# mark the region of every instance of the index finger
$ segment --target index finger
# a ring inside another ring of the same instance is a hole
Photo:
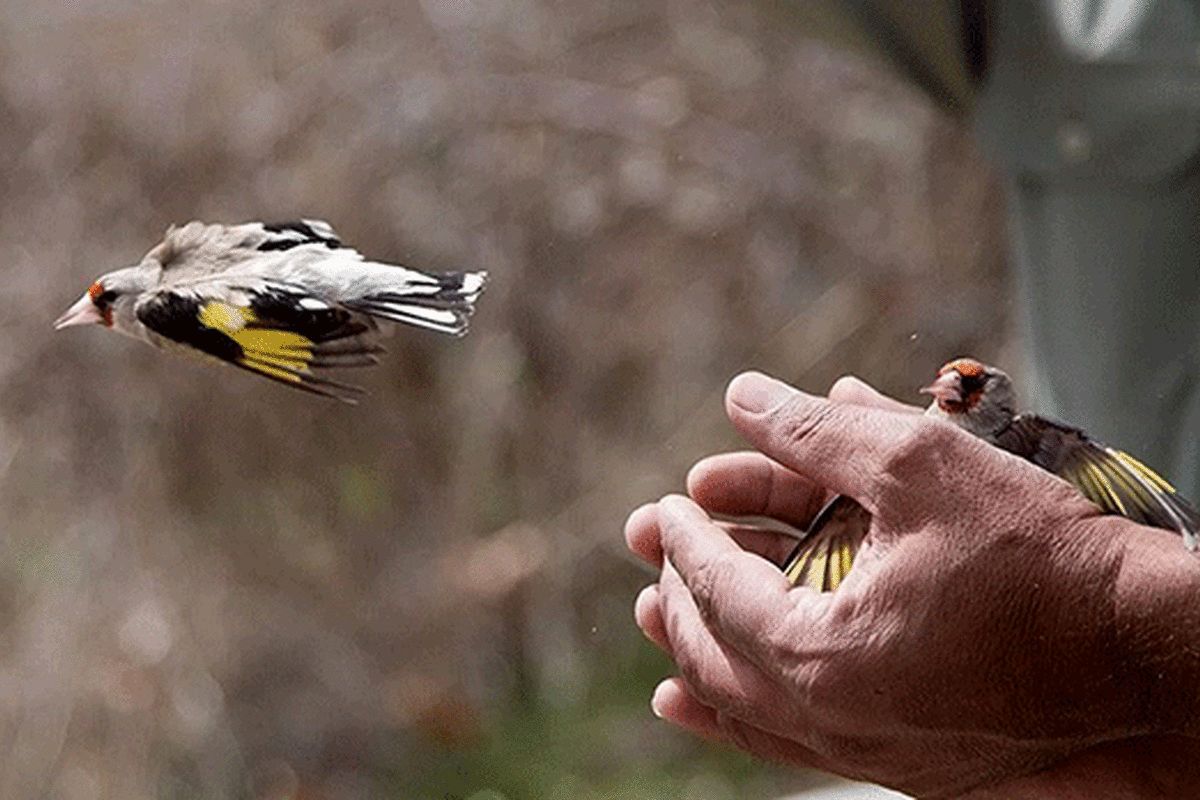
[[[709,456],[696,463],[687,474],[686,483],[688,494],[708,512],[742,517],[761,516],[775,519],[800,528],[806,527],[829,498],[825,488],[757,452],[738,452]]]
[[[852,375],[845,375],[833,383],[828,394],[828,399],[835,403],[848,404],[881,409],[906,414],[920,414],[924,410],[919,407],[907,404],[881,393],[860,379]]]
[[[726,411],[731,421],[743,437],[771,459],[836,492],[853,497],[874,513],[878,510],[877,500],[886,487],[886,464],[890,455],[908,441],[925,421],[923,416],[833,402],[807,394],[762,373],[746,372],[732,380],[726,392]]]

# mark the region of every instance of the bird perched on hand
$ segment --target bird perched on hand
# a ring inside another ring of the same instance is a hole
[[[296,388],[349,402],[363,390],[319,376],[317,371],[333,367],[369,366],[378,363],[378,320],[404,323],[456,336],[465,334],[474,304],[486,285],[486,272],[428,272],[366,260],[354,249],[344,246],[329,224],[315,219],[278,224],[251,223],[228,225],[193,222],[168,229],[164,238],[136,265],[104,274],[55,323],[56,329],[85,324],[100,324],[159,347],[188,349]]]
[[[1002,449],[1026,459],[1068,481],[1106,513],[1118,514],[1140,523],[1179,532],[1188,550],[1196,550],[1200,514],[1154,471],[1126,453],[1104,445],[1077,428],[1034,415],[1016,413],[1013,383],[1005,372],[967,357],[944,364],[934,382],[920,390],[934,398],[925,414],[952,423]],[[870,527],[870,514],[857,502],[847,496],[836,496],[818,514],[782,567],[792,584],[804,584],[820,591],[832,591],[845,578]]]

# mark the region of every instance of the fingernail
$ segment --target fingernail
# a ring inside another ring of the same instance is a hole
[[[635,621],[640,625],[644,614],[652,607],[658,605],[659,601],[659,592],[657,584],[652,584],[643,588],[636,597],[634,607],[634,613]]]
[[[658,502],[658,509],[661,514],[668,514],[677,515],[690,513],[694,507],[693,501],[683,495],[672,493],[663,496]]]
[[[664,708],[666,700],[666,696],[671,690],[668,685],[670,681],[662,681],[655,689],[651,699],[651,709],[653,714],[660,719],[664,718]]]
[[[784,383],[759,372],[746,372],[735,377],[728,387],[727,396],[729,402],[745,411],[756,414],[765,412],[776,407],[794,391],[791,387]]]

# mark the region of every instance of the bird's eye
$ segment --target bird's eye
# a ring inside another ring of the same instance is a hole
[[[87,293],[95,306],[103,308],[115,300],[117,296],[117,292],[110,290],[106,290],[104,286],[98,281],[89,286]]]
[[[103,291],[93,297],[93,303],[100,308],[104,308],[111,304],[117,298],[118,294],[116,291],[110,290]]]
[[[969,394],[982,389],[989,379],[989,376],[985,373],[976,373],[978,374],[964,375],[963,374],[961,384],[964,393]]]

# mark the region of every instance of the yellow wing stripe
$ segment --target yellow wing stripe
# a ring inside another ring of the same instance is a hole
[[[791,565],[786,574],[788,580],[793,585],[798,583],[806,565],[810,554],[806,552],[799,555],[795,562]]]
[[[1085,473],[1090,477],[1101,492],[1103,497],[1106,497],[1112,506],[1119,510],[1121,514],[1126,515],[1127,511],[1124,504],[1118,495],[1109,479],[1102,469],[1090,464],[1086,469]]]
[[[244,358],[239,360],[239,363],[249,368],[265,375],[289,382],[296,383],[302,382],[301,376],[294,372],[251,359]]]
[[[237,363],[273,378],[300,384],[313,358],[313,341],[307,337],[291,331],[268,328],[251,327],[258,319],[251,308],[218,301],[210,301],[201,307],[198,318],[202,325],[218,331],[227,336],[239,345],[243,354]]]
[[[1175,488],[1164,479],[1151,469],[1127,453],[1117,450],[1110,449],[1109,452],[1116,458],[1138,475],[1146,479],[1158,488],[1172,494],[1176,493]]]
[[[1138,479],[1137,475],[1133,473],[1119,463],[1108,464],[1109,468],[1106,473],[1112,481],[1125,489],[1128,498],[1132,500],[1139,510],[1144,513],[1151,510],[1151,501],[1158,502],[1148,490],[1146,484]]]
[[[1099,491],[1091,474],[1091,466],[1084,464],[1074,475],[1074,481],[1087,497],[1099,505],[1104,505],[1104,500],[1103,494]]]
[[[848,574],[853,564],[854,554],[851,545],[847,543],[842,543],[839,549],[841,564],[841,574],[843,578]]]
[[[277,352],[292,358],[304,357],[305,362],[311,358],[312,340],[300,334],[288,331],[269,329],[256,329],[243,329],[232,334],[232,338],[247,349],[264,352]]]
[[[1104,467],[1111,480],[1125,489],[1127,498],[1135,507],[1128,516],[1134,520],[1154,518],[1164,509],[1162,498],[1173,493],[1161,490],[1151,479],[1136,472],[1123,461],[1114,456]]]
[[[307,363],[305,360],[276,356],[271,354],[248,351],[242,358],[241,361],[255,361],[282,369],[297,371],[304,371],[307,367]]]
[[[809,560],[809,564],[806,579],[806,583],[819,591],[823,589],[825,571],[828,558],[827,554],[823,552],[823,548],[817,548]]]
[[[198,315],[200,323],[207,327],[215,329],[229,335],[244,328],[248,323],[254,319],[254,314],[249,307],[237,306],[220,301],[209,301],[201,307]]]

